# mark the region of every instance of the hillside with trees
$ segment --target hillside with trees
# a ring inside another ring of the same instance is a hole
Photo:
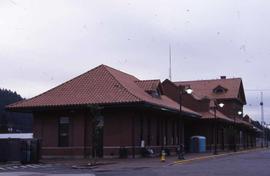
[[[17,93],[10,90],[4,89],[0,89],[0,133],[6,133],[11,132],[13,133],[30,132],[32,131],[32,115],[30,114],[24,113],[20,113],[8,112],[5,110],[5,106],[12,103],[22,100],[24,99],[18,94]]]

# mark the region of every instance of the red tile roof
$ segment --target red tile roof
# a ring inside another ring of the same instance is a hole
[[[40,107],[65,106],[76,105],[103,104],[112,104],[135,103],[146,103],[159,106],[161,107],[179,111],[179,104],[174,101],[163,95],[158,98],[153,97],[147,93],[143,90],[151,88],[157,84],[157,80],[153,81],[141,81],[135,77],[126,73],[120,71],[112,68],[105,65],[101,65],[54,88],[44,93],[30,99],[18,102],[7,106],[6,108],[10,110],[22,109],[26,108],[28,109]],[[183,111],[197,115],[201,115],[187,108],[183,107]]]
[[[251,128],[253,128],[253,125],[249,122],[245,121],[244,119],[236,118],[236,123],[247,126]]]
[[[211,99],[239,99],[239,92],[241,88],[242,84],[242,82],[241,78],[229,78],[231,79],[226,78],[228,79],[223,79],[205,80],[189,81],[185,81],[175,82],[175,83],[177,86],[182,85],[189,85],[193,90],[195,95],[196,95],[202,98],[205,97],[207,97]],[[218,87],[219,86],[220,86],[226,89],[227,91],[223,93],[219,94],[213,92],[214,89]],[[245,96],[243,102],[245,103]]]
[[[216,115],[217,119],[223,120],[228,122],[233,123],[234,121],[234,119],[233,119],[230,118],[225,115],[219,111],[216,111]],[[202,115],[202,119],[207,119],[211,120],[214,119],[214,112],[215,111],[211,110],[208,112],[198,112]],[[253,125],[250,123],[243,120],[239,118],[236,118],[235,121],[237,124],[244,125],[248,127],[253,128]]]
[[[207,112],[200,112],[201,115],[202,113],[202,119],[213,119],[215,118],[214,113],[214,112],[215,111],[211,110]],[[217,119],[223,120],[228,122],[232,122],[234,121],[219,111],[217,109],[216,114]]]
[[[242,100],[238,99],[240,98],[239,96],[240,92],[243,87],[241,78],[231,78],[229,79],[228,78],[224,79],[206,80],[188,81],[174,82],[177,86],[181,86],[179,85],[185,86],[189,85],[193,90],[194,91],[192,94],[195,99],[194,95],[197,97],[202,98],[200,99],[206,98],[214,100],[215,99],[237,99],[241,101],[245,104],[246,102],[245,95],[242,96],[244,96]],[[211,109],[209,112],[198,112],[203,115],[202,116],[203,119],[214,119],[214,113]],[[234,122],[234,119],[230,118],[218,111],[217,112],[217,118],[220,119],[225,120],[229,122]],[[249,122],[245,121],[244,119],[236,118],[236,123],[250,127],[254,126]],[[213,90],[218,87],[221,87],[227,90],[223,93],[219,94],[213,92]],[[242,89],[243,93],[244,95],[244,91]]]
[[[157,90],[158,87],[161,82],[159,81],[161,80],[138,80],[140,81],[135,81],[137,85],[146,91],[150,91]]]

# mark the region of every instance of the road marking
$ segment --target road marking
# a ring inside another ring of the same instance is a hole
[[[12,167],[6,167],[7,170],[14,170],[14,168]]]
[[[11,166],[4,167],[0,167],[0,170],[4,171],[9,170],[15,170],[22,169],[31,168],[35,169],[40,168],[50,167],[53,165],[49,164],[29,164],[27,165]]]
[[[35,165],[27,165],[27,167],[34,168],[36,168]]]
[[[233,155],[242,153],[246,153],[254,151],[260,151],[267,150],[267,148],[261,149],[261,148],[259,149],[254,149],[241,151],[235,152],[226,153],[222,154],[214,155],[199,157],[185,160],[181,160],[175,161],[172,163],[168,164],[169,166],[177,164],[182,164],[194,161],[196,161],[208,159],[220,157],[225,156]]]
[[[54,165],[50,164],[42,164],[39,166],[43,168],[46,167],[52,167]]]

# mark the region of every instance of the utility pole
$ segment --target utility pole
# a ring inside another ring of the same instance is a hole
[[[263,92],[261,92],[260,96],[261,94],[261,100],[260,104],[261,108],[261,120],[262,130],[262,134],[261,147],[264,147],[265,134],[264,123],[265,123],[264,120],[264,115],[263,100]]]
[[[169,43],[169,80],[172,81],[172,76],[171,63],[171,46]]]

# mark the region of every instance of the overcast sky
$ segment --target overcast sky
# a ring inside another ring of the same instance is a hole
[[[0,0],[0,87],[15,90],[24,97],[30,98],[101,64],[105,64],[116,68],[134,75],[140,79],[161,79],[162,81],[168,77],[168,49],[170,43],[172,50],[172,72],[174,81],[185,80],[210,79],[218,78],[222,75],[229,77],[242,77],[248,102],[245,113],[249,113],[255,119],[260,119],[260,109],[259,105],[260,99],[258,89],[264,89],[265,113],[267,123],[270,123],[270,93],[269,76],[270,36],[269,31],[270,1],[255,0],[170,0],[117,0],[113,1],[103,0]]]

